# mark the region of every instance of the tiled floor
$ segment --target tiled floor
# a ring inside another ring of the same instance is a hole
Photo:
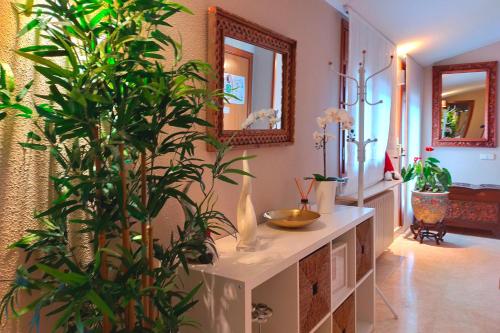
[[[444,243],[439,246],[428,240],[422,245],[410,238],[398,237],[388,251],[381,256],[377,262],[377,283],[399,314],[399,320],[393,320],[390,312],[381,299],[377,295],[377,312],[376,333],[466,333],[500,333],[500,240],[452,234],[447,234]]]

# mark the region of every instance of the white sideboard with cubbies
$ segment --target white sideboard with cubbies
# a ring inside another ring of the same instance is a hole
[[[190,274],[181,278],[187,291],[202,282],[202,286],[195,298],[199,301],[187,315],[199,324],[197,328],[183,327],[180,332],[229,333],[258,333],[258,326],[251,319],[252,303],[264,303],[273,309],[273,315],[262,327],[262,333],[350,333],[354,332],[365,333],[373,331],[375,312],[375,299],[374,214],[374,209],[343,206],[336,206],[333,214],[323,214],[319,220],[303,229],[282,229],[266,224],[258,225],[259,249],[255,252],[236,252],[236,238],[228,236],[216,241],[219,257],[213,265],[192,265]],[[332,294],[332,249],[341,244],[347,244],[347,282],[344,288]]]

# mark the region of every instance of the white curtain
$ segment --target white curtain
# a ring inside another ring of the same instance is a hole
[[[406,58],[407,106],[406,112],[403,113],[405,125],[403,128],[406,128],[402,136],[403,145],[407,147],[406,155],[402,162],[404,167],[409,163],[413,163],[413,158],[421,155],[422,119],[423,94],[424,76],[424,69],[410,57]],[[404,225],[407,226],[413,221],[413,214],[411,206],[411,191],[414,187],[414,181],[404,184],[402,199],[402,207],[404,214]]]
[[[384,172],[385,153],[387,148],[391,118],[391,114],[395,108],[395,102],[396,64],[395,58],[390,69],[378,75],[367,84],[367,100],[372,103],[383,99],[383,103],[375,106],[365,105],[365,139],[377,138],[378,142],[369,144],[366,148],[365,171],[365,188],[372,186],[382,180]],[[366,49],[365,68],[367,77],[388,65],[391,55],[395,55],[395,46],[364,20],[353,10],[349,10],[349,46],[348,75],[358,78],[359,63],[362,62],[362,52]],[[346,153],[346,162],[348,182],[345,188],[344,194],[351,194],[357,191],[358,166],[356,145],[348,142]],[[350,113],[354,118],[354,130],[357,138],[359,119],[359,103],[349,108]],[[348,103],[356,99],[357,89],[354,83],[348,81]]]

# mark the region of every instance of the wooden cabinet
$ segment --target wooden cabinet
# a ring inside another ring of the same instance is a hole
[[[373,267],[374,258],[373,253],[373,225],[372,220],[367,220],[369,221],[364,222],[356,227],[356,281],[358,281],[364,277]]]
[[[355,297],[353,293],[352,295],[345,300],[333,314],[332,319],[332,333],[355,333],[355,324],[356,320],[355,305]]]
[[[464,232],[493,237],[500,239],[500,185],[475,185],[460,183],[456,183],[450,189],[450,193],[449,197],[450,201],[447,213],[444,222],[448,230],[455,232]]]
[[[312,254],[301,260],[299,264],[299,277],[300,333],[308,333],[330,312],[331,304],[331,269],[330,248],[327,244]]]

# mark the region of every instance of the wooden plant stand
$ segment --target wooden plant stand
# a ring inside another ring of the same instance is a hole
[[[446,227],[443,221],[439,222],[435,224],[427,224],[421,221],[415,220],[413,224],[410,227],[416,241],[419,238],[420,243],[423,243],[424,238],[434,239],[437,245],[440,245],[440,242],[444,241],[443,237],[446,235]]]

